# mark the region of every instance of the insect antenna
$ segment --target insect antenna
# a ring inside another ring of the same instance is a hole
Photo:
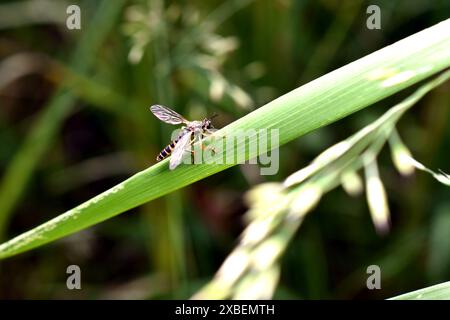
[[[218,114],[217,113],[213,113],[210,117],[208,117],[209,120],[213,120],[212,119],[218,116]]]

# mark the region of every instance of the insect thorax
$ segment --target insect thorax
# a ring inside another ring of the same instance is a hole
[[[188,126],[191,130],[197,130],[201,129],[203,125],[203,121],[191,121]]]

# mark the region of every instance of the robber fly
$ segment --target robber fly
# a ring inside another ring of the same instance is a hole
[[[159,119],[164,122],[175,125],[180,124],[186,125],[181,128],[181,133],[168,145],[160,152],[155,160],[160,161],[171,155],[169,167],[171,171],[176,168],[181,162],[184,154],[197,139],[201,139],[205,136],[213,133],[212,129],[214,129],[211,123],[211,118],[206,118],[201,121],[189,121],[176,112],[167,107],[160,105],[152,105],[150,108],[151,112]]]

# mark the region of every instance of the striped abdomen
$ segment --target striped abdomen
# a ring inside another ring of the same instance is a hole
[[[184,135],[189,134],[191,137],[191,142],[193,141],[194,137],[191,130],[188,128],[184,130],[182,134],[181,134],[174,140],[161,151],[158,155],[156,159],[158,161],[160,161],[171,155],[172,152],[175,147],[179,141]]]
[[[177,138],[174,140],[161,151],[158,155],[156,159],[158,161],[160,161],[164,159],[170,155],[175,147],[177,142],[178,142],[179,138]]]

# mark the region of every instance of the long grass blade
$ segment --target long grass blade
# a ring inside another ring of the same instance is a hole
[[[450,66],[450,19],[449,19],[325,75],[288,93],[218,131],[216,134],[226,136],[240,129],[279,129],[279,144],[282,145],[313,130],[338,120],[418,82]],[[234,164],[181,165],[174,171],[169,170],[168,161],[165,160],[136,174],[125,181],[97,196],[47,222],[0,245],[0,258],[5,258],[31,249],[81,230],[135,207],[169,193],[232,166]],[[257,135],[228,148],[224,152],[233,152],[246,144],[253,143]],[[247,159],[255,157],[258,150],[251,150],[246,155]]]
[[[432,286],[404,294],[394,297],[388,300],[450,300],[450,281],[443,283]]]

